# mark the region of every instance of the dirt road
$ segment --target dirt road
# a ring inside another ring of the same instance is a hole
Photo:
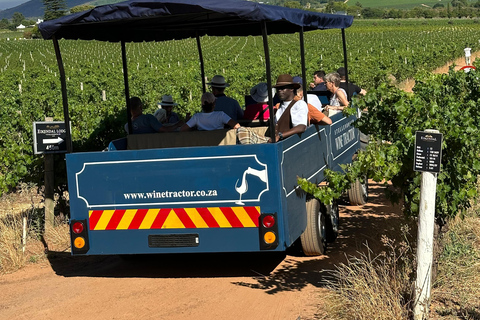
[[[354,255],[358,250],[362,250],[366,241],[375,249],[379,249],[379,238],[384,234],[392,236],[396,234],[403,219],[399,207],[391,206],[383,197],[383,186],[370,184],[370,203],[362,208],[341,205],[341,229],[337,242],[331,245],[327,255],[313,258],[302,257],[293,253],[269,255],[246,254],[198,255],[174,255],[142,258],[131,261],[125,261],[118,257],[71,257],[65,253],[52,252],[47,262],[30,265],[16,273],[0,276],[0,319],[182,319],[276,319],[313,319],[322,301],[321,297],[325,290],[324,278],[336,264],[345,260],[345,255]]]

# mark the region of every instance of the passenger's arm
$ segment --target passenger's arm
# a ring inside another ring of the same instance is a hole
[[[337,96],[342,108],[338,110],[343,110],[345,106],[346,107],[347,107],[349,103],[347,98],[344,92],[340,90],[337,91]]]
[[[234,129],[238,129],[240,126],[240,124],[239,123],[232,119],[230,119],[227,124],[232,128]]]
[[[300,124],[284,132],[281,132],[282,138],[284,139],[295,134],[300,134],[306,131],[306,125]],[[280,139],[280,133],[277,133],[275,139],[277,140],[274,142],[277,142],[282,139]],[[271,138],[270,137],[269,142],[271,142]]]
[[[320,124],[325,125],[330,125],[332,124],[332,120],[327,116],[323,117],[320,121]]]
[[[179,131],[183,132],[192,130],[193,129],[186,124],[182,124],[184,125],[180,127]]]
[[[176,130],[178,128],[182,126],[183,122],[184,121],[180,121],[175,124],[176,125],[168,126],[163,126],[159,128],[158,132],[172,132]]]

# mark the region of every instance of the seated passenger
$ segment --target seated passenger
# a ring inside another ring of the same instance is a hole
[[[226,82],[224,77],[220,75],[216,75],[212,78],[212,82],[206,83],[211,86],[212,93],[217,98],[216,102],[215,111],[222,111],[228,115],[232,119],[236,121],[242,119],[243,119],[243,111],[240,106],[237,100],[226,96],[224,93],[225,88],[226,88],[230,85]]]
[[[195,127],[199,130],[205,130],[203,131],[222,129],[227,125],[235,129],[239,128],[240,126],[236,121],[232,119],[226,114],[222,111],[214,111],[216,100],[215,96],[211,93],[207,93],[209,92],[203,94],[201,98],[202,108],[203,112],[194,114],[192,118],[185,123],[180,129],[180,131],[187,131],[191,130]]]
[[[321,102],[319,98],[316,94],[307,94],[307,97],[308,103],[312,105],[316,108],[321,112],[323,112],[323,107]],[[299,95],[299,91],[301,91],[300,93],[302,94],[301,99],[303,99],[303,94],[304,94],[302,86],[303,82],[301,77],[299,76],[297,76],[293,78],[294,80],[294,82],[299,83],[301,87],[298,89],[297,90],[297,95]]]
[[[333,94],[328,105],[325,106],[325,110],[328,111],[328,117],[338,113],[342,112],[343,109],[347,107],[349,103],[347,99],[347,95],[344,89],[340,88],[340,75],[337,73],[328,73],[325,77],[327,89]]]
[[[178,114],[174,112],[172,112],[173,107],[178,105],[178,104],[174,102],[172,96],[170,95],[163,95],[162,97],[162,101],[158,103],[159,108],[154,114],[154,115],[162,124],[167,125],[171,125],[175,124],[180,121],[179,120]],[[165,110],[163,111],[160,110]]]
[[[308,116],[309,124],[315,124],[328,125],[332,124],[332,120],[318,109],[319,108],[315,106],[310,102],[311,97],[313,101],[316,101],[312,98],[316,98],[319,103],[317,95],[308,94],[307,97],[308,101],[307,106],[308,104]],[[304,95],[303,88],[301,85],[302,81],[301,77],[294,77],[294,82],[299,83],[300,87],[296,90],[296,94],[295,99],[299,100],[303,100]]]
[[[269,119],[268,98],[268,88],[267,83],[262,82],[251,88],[250,93],[251,98],[257,103],[246,106],[243,118],[247,120],[254,120],[258,119],[267,120]]]
[[[297,83],[293,82],[292,76],[288,74],[283,74],[278,77],[275,87],[281,102],[275,114],[275,142],[283,139],[295,134],[303,133],[306,129],[308,122],[308,106],[303,100],[295,100],[295,90],[301,86]],[[241,144],[251,144],[272,142],[270,137],[261,136],[250,130],[248,128],[240,127],[237,131],[237,137]]]
[[[133,134],[153,133],[158,132],[163,132],[172,131],[177,127],[164,127],[153,115],[149,114],[143,114],[143,104],[139,97],[131,97],[130,100],[131,117]],[[127,122],[124,127],[125,131],[129,134],[128,126]]]
[[[365,90],[361,88],[357,85],[351,82],[346,83],[346,71],[344,67],[337,68],[337,72],[340,76],[341,81],[340,82],[340,88],[343,88],[346,92],[348,101],[351,101],[351,99],[354,94],[358,94],[363,96],[366,94],[366,90]]]
[[[312,91],[327,91],[326,85],[324,77],[325,77],[325,72],[322,70],[317,70],[319,71],[314,72],[313,78],[314,82],[310,83],[310,87]]]

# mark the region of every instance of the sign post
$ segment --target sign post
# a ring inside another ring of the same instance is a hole
[[[417,248],[417,275],[415,285],[415,293],[414,320],[422,320],[427,319],[430,299],[433,258],[434,223],[435,213],[435,203],[437,175],[440,171],[441,158],[442,134],[435,130],[428,129],[422,132],[420,131],[416,132],[415,148],[414,153],[414,171],[422,171],[418,225]]]
[[[44,154],[44,168],[45,200],[45,227],[48,228],[54,226],[54,162],[53,153],[67,153],[67,146],[66,142],[67,134],[65,123],[58,121],[46,121],[44,122],[34,122],[33,125],[34,147],[34,154]]]

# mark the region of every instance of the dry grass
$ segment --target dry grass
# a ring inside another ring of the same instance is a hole
[[[412,250],[408,242],[404,241],[398,244],[384,236],[382,240],[387,250],[379,255],[372,257],[372,253],[369,249],[366,253],[360,253],[359,257],[351,257],[346,264],[340,264],[334,273],[334,280],[329,282],[330,291],[326,300],[323,319],[340,319],[345,320],[349,319],[364,320],[380,319],[391,320],[409,319],[413,293],[412,280],[413,268]],[[405,232],[409,231],[405,226]]]
[[[440,245],[442,249],[439,259],[439,264],[437,276],[432,294],[432,319],[480,319],[480,208],[475,206],[462,217],[458,217],[449,223],[448,229],[442,237]]]
[[[27,185],[23,185],[16,192],[4,195],[0,199],[0,274],[14,272],[29,263],[35,263],[46,259],[47,245],[49,250],[58,251],[68,251],[70,248],[70,243],[68,229],[68,225],[65,220],[57,220],[55,227],[47,228],[44,233],[44,214],[42,198],[41,194],[34,188],[32,188]],[[24,242],[23,235],[24,224],[25,226],[26,236]]]

